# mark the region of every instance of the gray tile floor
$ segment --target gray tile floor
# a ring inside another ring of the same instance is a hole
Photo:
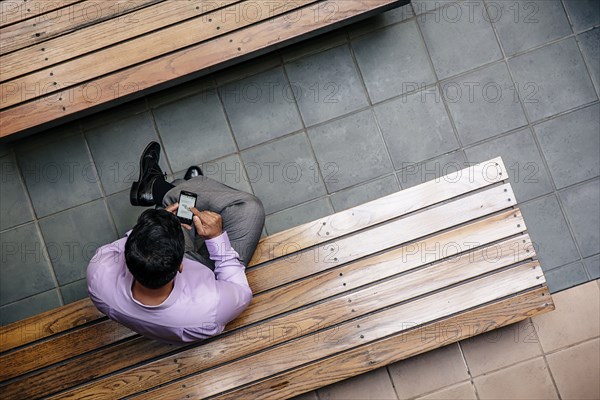
[[[128,205],[128,188],[137,175],[138,155],[150,140],[160,140],[163,146],[162,166],[173,177],[180,177],[189,164],[202,164],[205,174],[240,189],[253,192],[263,200],[267,212],[266,233],[270,234],[417,184],[455,167],[503,155],[552,291],[558,291],[598,277],[600,269],[599,208],[600,186],[599,65],[600,11],[595,1],[574,0],[454,2],[438,0],[413,0],[413,4],[136,101],[0,147],[1,196],[0,235],[2,251],[0,274],[0,323],[5,324],[86,296],[85,268],[96,247],[116,239],[131,227],[142,210]]]

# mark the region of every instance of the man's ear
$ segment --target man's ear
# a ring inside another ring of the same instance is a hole
[[[183,269],[183,263],[181,263],[179,269],[179,273],[182,273]]]

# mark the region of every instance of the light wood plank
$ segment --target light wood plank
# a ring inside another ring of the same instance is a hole
[[[0,108],[6,108],[22,102],[26,97],[26,91],[30,88],[40,87],[38,96],[56,92],[82,83],[127,67],[147,61],[198,43],[204,42],[215,37],[267,20],[271,17],[291,12],[290,7],[295,10],[317,2],[317,0],[299,0],[289,3],[266,0],[251,0],[258,10],[256,20],[249,15],[240,15],[240,18],[224,18],[224,13],[218,10],[169,27],[90,53],[69,61],[60,63],[0,84],[0,92],[5,94],[0,100]],[[102,60],[101,68],[99,68],[98,60]]]
[[[244,313],[229,324],[228,329],[244,326],[324,299],[358,287],[402,273],[446,257],[456,257],[455,263],[457,270],[463,263],[478,260],[469,250],[515,235],[526,230],[519,210],[511,210],[462,227],[379,254],[358,259],[333,270],[327,270],[317,275],[273,289],[256,296]],[[483,250],[491,264],[497,262],[504,265],[510,260],[515,262],[534,257],[535,253],[529,236],[525,234],[514,239],[488,247]]]
[[[471,252],[461,257],[437,263],[426,268],[385,281],[303,309],[299,311],[269,320],[261,324],[252,326],[220,339],[149,364],[89,384],[54,397],[56,399],[74,399],[124,397],[168,382],[186,375],[199,372],[281,343],[289,342],[297,338],[370,313],[393,305],[499,269],[513,264],[530,256],[525,250],[528,246],[522,245],[520,237],[502,244],[500,257],[494,262],[490,262],[487,248]],[[527,264],[530,274],[534,273],[533,268],[537,268],[537,262]],[[402,263],[402,259],[392,258],[386,261],[398,264]],[[370,275],[368,270],[364,270],[363,275]]]
[[[395,0],[340,0],[335,2],[336,11],[332,13],[325,9],[315,13],[304,12],[298,20],[291,23],[287,14],[259,24],[221,36],[215,39],[139,65],[128,68],[107,76],[99,78],[88,84],[78,85],[55,93],[42,96],[38,100],[19,105],[0,112],[0,138],[94,107],[179,78],[197,76],[199,71],[213,70],[227,61],[237,59],[243,54],[248,58],[262,54],[278,46],[298,40],[310,34],[314,35],[323,31],[392,7],[399,2]],[[320,4],[326,6],[332,2]]]
[[[55,1],[41,0],[13,0],[9,1],[4,1],[0,2],[0,27],[2,27],[28,19],[34,19],[34,17],[50,13],[61,8],[69,6],[82,1],[83,0],[59,0]]]
[[[162,1],[156,4],[129,13],[116,20],[109,20],[79,29],[73,32],[19,50],[3,56],[0,71],[1,81],[5,81],[41,68],[45,68],[76,57],[147,33],[181,21],[201,15],[221,7],[228,7],[243,2],[239,0],[226,0],[205,2],[195,1]]]
[[[479,163],[442,177],[371,201],[363,204],[278,233],[261,239],[249,265],[256,265],[285,255],[290,252],[290,243],[296,244],[302,249],[322,243],[400,216],[405,215],[453,198],[488,186],[508,178],[508,173],[500,156],[487,161]]]
[[[302,249],[347,235],[351,233],[424,208],[500,181],[507,173],[500,157],[462,169],[457,177],[452,174],[369,202],[364,204],[288,230],[261,240],[253,258],[249,263],[251,267],[290,252],[289,243],[297,244]],[[95,308],[89,299],[45,313],[39,323],[36,316],[22,322],[13,324],[0,328],[0,335],[3,345],[3,351],[32,342],[73,327],[80,321],[88,322],[103,316]],[[256,295],[262,291],[256,286],[265,279],[262,274],[277,274],[264,269],[262,272],[251,272],[250,277],[250,285]],[[57,322],[72,314],[72,323]],[[53,329],[43,329],[51,325]],[[328,230],[322,231],[323,226]]]
[[[428,351],[504,326],[518,322],[530,317],[553,310],[554,306],[547,287],[543,287],[525,293],[489,304],[464,313],[445,318],[440,321],[422,326],[416,329],[398,334],[382,340],[370,343],[322,360],[273,376],[261,381],[216,397],[212,397],[211,400],[236,400],[243,399],[266,400],[284,399],[343,380]]]
[[[47,40],[66,33],[118,17],[122,18],[118,21],[112,20],[112,25],[127,24],[132,25],[133,20],[125,16],[141,8],[165,0],[105,0],[99,1],[89,0],[74,4],[41,17],[30,19],[0,29],[0,56],[35,44],[40,44]],[[41,67],[45,64],[34,64],[29,67],[33,70]],[[79,42],[78,45],[85,48],[87,42]],[[2,80],[9,79],[1,74]],[[34,60],[24,60],[30,63]],[[17,75],[28,72],[24,71]]]
[[[504,271],[416,300],[321,331],[307,335],[298,339],[256,354],[184,379],[132,398],[142,398],[150,396],[154,399],[176,399],[188,396],[197,399],[215,395],[258,380],[266,378],[287,369],[294,368],[306,363],[380,339],[386,336],[405,331],[407,326],[417,326],[494,301],[518,292],[537,287],[544,282],[543,275],[537,261]]]
[[[516,210],[491,217],[392,251],[360,260],[329,272],[255,296],[249,308],[239,317],[227,326],[225,332],[257,322],[357,288],[365,285],[446,257],[455,257],[458,252],[485,245],[521,232],[523,227],[517,229],[516,222],[522,221],[521,217],[515,220],[513,216]],[[114,357],[111,363],[81,362],[80,358],[67,363],[72,365],[66,369],[64,364],[57,368],[41,372],[14,383],[3,389],[8,393],[25,393],[30,397],[49,393],[50,388],[62,389],[137,363],[143,361],[130,353],[145,353],[143,347],[139,352],[129,351],[122,357]],[[527,234],[509,240],[462,254],[462,265],[457,264],[458,258],[447,264],[455,268],[453,274],[468,267],[467,273],[477,273],[479,269],[466,266],[468,262],[481,262],[483,257],[497,264],[487,263],[486,268],[498,268],[534,256],[533,247]],[[97,382],[88,388],[74,391],[72,397],[81,397],[87,392],[96,394],[103,391],[98,385],[111,389],[117,385],[112,378],[107,381]],[[151,374],[134,370],[130,381],[138,383],[139,376],[147,376]],[[225,344],[218,349],[228,348],[226,361],[231,359],[233,345]],[[214,345],[202,344],[203,349],[217,355],[220,350],[206,350]],[[116,377],[119,382],[128,381],[127,374]],[[160,356],[158,347],[148,357]],[[318,308],[308,310],[309,317],[317,313]],[[321,306],[325,315],[331,310],[327,306]],[[162,369],[153,363],[149,370]],[[165,346],[162,355],[173,349]],[[240,355],[250,349],[239,348]],[[111,348],[105,351],[117,354]],[[139,342],[140,346],[146,346],[146,342]],[[188,357],[205,357],[192,354]],[[199,363],[190,361],[197,368]],[[48,376],[56,377],[49,382]],[[239,332],[236,337],[246,335]],[[264,345],[271,345],[275,342],[268,342]],[[285,326],[285,321],[277,324]],[[218,359],[210,361],[217,363]],[[170,358],[166,363],[171,364]]]
[[[267,287],[275,287],[337,266],[364,256],[396,246],[407,242],[469,221],[514,206],[516,202],[510,184],[503,184],[423,211],[360,232],[360,238],[355,235],[345,236],[323,247],[326,256],[316,257],[314,250],[310,249],[296,252],[297,248],[290,246],[291,251],[289,256],[277,259],[264,266],[247,271],[247,278],[253,282],[252,288],[262,292]],[[261,280],[255,278],[261,269],[268,269],[274,272],[268,275],[260,271]],[[335,252],[330,252],[333,247]]]

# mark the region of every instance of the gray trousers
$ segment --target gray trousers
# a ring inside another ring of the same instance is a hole
[[[241,261],[246,267],[255,250],[261,235],[265,217],[262,202],[254,195],[234,189],[208,177],[200,176],[187,181],[179,179],[172,182],[175,186],[165,196],[163,200],[163,207],[178,202],[181,190],[189,191],[197,194],[196,208],[201,211],[206,210],[212,211],[220,214],[222,218],[223,228],[227,233],[233,248],[239,255]],[[195,228],[190,231],[183,228],[185,240],[186,257],[196,260],[214,270],[214,263],[210,258],[204,241],[195,233]]]

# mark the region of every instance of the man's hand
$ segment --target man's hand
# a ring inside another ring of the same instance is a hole
[[[170,205],[166,207],[165,206],[165,210],[175,215],[176,215],[179,204],[178,205],[178,202],[175,203]],[[181,224],[185,229],[190,230],[193,228],[190,225],[181,223],[183,224]]]
[[[197,233],[205,240],[214,238],[222,234],[222,220],[221,216],[217,213],[210,211],[200,211],[195,208],[191,208],[191,210],[194,215],[193,220]]]

